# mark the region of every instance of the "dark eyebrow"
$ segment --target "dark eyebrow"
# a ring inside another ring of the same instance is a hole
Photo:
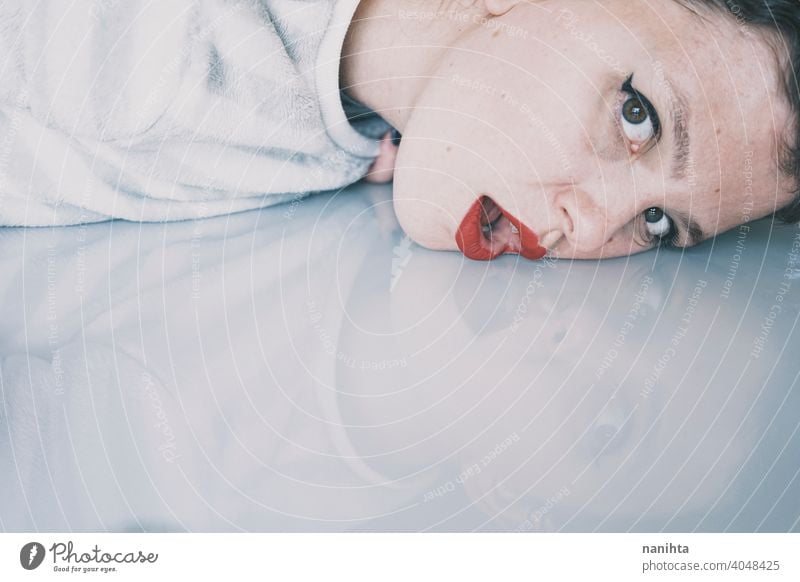
[[[690,114],[688,99],[675,83],[667,78],[667,89],[670,95],[671,107],[670,112],[673,129],[674,144],[673,149],[673,163],[672,174],[674,179],[686,179],[690,163],[691,148],[690,135],[688,129]],[[688,234],[687,246],[693,246],[705,240],[706,236],[702,228],[692,219],[691,215],[672,210],[671,215],[679,224],[682,230]]]
[[[673,127],[674,144],[673,151],[673,166],[672,173],[674,179],[685,179],[690,160],[690,135],[688,129],[688,122],[690,118],[690,110],[687,99],[674,83],[668,80],[668,90],[670,94],[671,108],[671,120]]]
[[[686,232],[688,235],[687,247],[692,246],[701,242],[707,238],[702,228],[693,220],[691,216],[678,211],[672,211],[670,215],[680,226],[682,231]]]

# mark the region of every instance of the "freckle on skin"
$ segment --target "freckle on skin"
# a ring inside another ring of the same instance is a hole
[[[492,35],[493,38],[498,36],[500,34],[500,30],[498,28],[497,31],[496,29]]]

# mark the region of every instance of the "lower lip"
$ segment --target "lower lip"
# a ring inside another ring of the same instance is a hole
[[[538,244],[539,240],[536,234],[515,217],[497,205],[508,221],[516,227],[520,234],[520,249],[515,249],[508,243],[502,247],[494,245],[485,238],[481,229],[480,219],[483,209],[480,196],[470,208],[461,223],[456,233],[456,243],[460,251],[470,259],[485,261],[492,260],[503,254],[518,254],[529,260],[537,260],[543,258],[546,253],[546,249]]]

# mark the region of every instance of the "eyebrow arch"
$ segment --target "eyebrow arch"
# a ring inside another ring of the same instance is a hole
[[[689,247],[699,243],[706,239],[706,236],[702,228],[693,220],[691,216],[679,211],[672,211],[671,215],[679,224],[682,230],[688,233],[687,247]]]
[[[674,145],[673,150],[673,178],[678,180],[686,178],[690,160],[691,145],[688,124],[690,117],[690,111],[688,100],[683,92],[670,79],[666,79],[668,91],[670,95],[671,107],[670,111],[673,130]],[[690,215],[679,211],[672,211],[671,215],[679,224],[682,230],[688,234],[687,246],[694,246],[707,238],[704,231]]]
[[[688,122],[690,118],[690,109],[686,97],[677,87],[673,82],[667,81],[667,88],[671,96],[672,107],[671,110],[671,119],[673,127],[674,142],[673,155],[673,168],[672,173],[674,179],[685,179],[690,160],[690,137],[688,129]]]

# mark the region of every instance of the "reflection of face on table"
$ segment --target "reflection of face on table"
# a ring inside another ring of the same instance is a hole
[[[398,476],[440,463],[449,463],[465,493],[503,529],[579,528],[623,523],[644,528],[650,519],[702,515],[727,489],[757,435],[759,415],[752,411],[764,384],[763,369],[741,369],[752,345],[732,339],[740,328],[755,329],[753,315],[742,325],[737,303],[718,313],[717,304],[725,273],[682,264],[678,254],[662,256],[655,271],[642,262],[528,262],[509,257],[488,264],[461,260],[444,261],[436,254],[415,246],[388,298],[349,303],[352,324],[340,339],[342,347],[363,356],[402,362],[396,369],[371,372],[340,366],[338,377],[348,392],[359,395],[340,397],[347,423],[366,428],[349,428],[358,450],[383,471]],[[529,522],[538,507],[539,519]]]

